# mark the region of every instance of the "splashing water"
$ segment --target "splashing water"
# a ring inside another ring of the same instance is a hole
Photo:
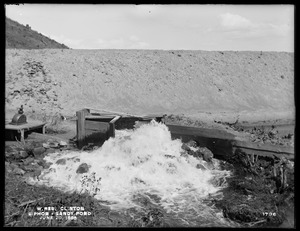
[[[154,205],[161,206],[177,225],[196,226],[232,226],[224,217],[223,219],[222,213],[206,203],[205,199],[212,195],[216,195],[220,189],[226,187],[226,177],[230,176],[230,171],[219,170],[218,160],[213,159],[213,167],[202,160],[189,155],[184,155],[184,151],[181,147],[183,143],[179,140],[172,140],[167,127],[163,124],[152,121],[134,130],[124,130],[116,131],[116,137],[105,142],[102,147],[91,152],[65,152],[48,154],[44,159],[52,164],[50,168],[44,170],[37,181],[30,179],[37,184],[42,184],[55,187],[67,192],[88,192],[98,200],[110,202],[110,208],[120,211],[133,208],[142,209],[144,205],[137,198],[141,197],[146,198]],[[81,174],[76,172],[79,166],[85,163],[88,168],[88,172]],[[207,169],[203,170],[196,167],[199,163]],[[60,159],[64,159],[65,163],[63,163]]]

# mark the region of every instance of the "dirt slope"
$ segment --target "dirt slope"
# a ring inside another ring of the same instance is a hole
[[[209,115],[228,115],[232,119],[237,113],[247,115],[249,119],[253,118],[258,115],[268,115],[275,118],[294,114],[294,54],[283,52],[247,52],[173,51],[149,50],[63,50],[59,49],[27,50],[6,49],[6,109],[7,113],[23,104],[25,112],[51,114],[59,112],[65,115],[74,115],[76,111],[84,107],[119,111],[138,114],[161,113],[182,113],[194,116]]]

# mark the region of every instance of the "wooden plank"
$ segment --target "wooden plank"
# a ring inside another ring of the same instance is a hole
[[[104,133],[108,131],[109,127],[109,123],[97,121],[85,120],[85,130],[91,130],[100,132]]]
[[[294,149],[293,147],[289,147],[277,145],[267,144],[255,143],[248,141],[235,140],[234,142],[233,140],[233,145],[234,147],[246,149],[256,151],[273,153],[290,155],[294,155]]]
[[[108,138],[111,137],[115,137],[115,123],[109,123],[109,127]]]
[[[211,138],[221,139],[230,140],[234,140],[236,136],[233,134],[225,130],[210,128],[205,128],[193,127],[178,125],[166,124],[166,125],[171,133],[172,134],[181,135],[179,134],[186,135],[197,136]]]
[[[233,154],[237,148],[238,149],[246,153],[247,154],[251,155],[252,154],[260,156],[266,156],[274,158],[273,157],[275,156],[279,158],[284,157],[285,157],[292,160],[294,159],[294,155],[289,153],[277,153],[264,150],[260,150],[252,149],[241,147],[237,147],[233,146]]]
[[[115,122],[119,120],[121,117],[122,116],[116,116],[116,117],[112,119],[109,123],[109,127],[108,138],[111,137],[115,137]]]
[[[25,124],[20,125],[16,125],[6,124],[5,127],[6,130],[34,130],[32,129],[40,128],[46,125],[46,123],[37,122],[31,121],[33,122],[29,122]]]
[[[104,119],[112,119],[116,116],[111,115],[113,116],[99,115],[101,116],[97,115],[87,115],[85,118],[89,120],[94,120],[92,119],[97,120],[98,120],[101,119],[99,120]]]
[[[109,123],[115,123],[119,118],[120,120],[121,116],[117,116],[113,118]]]

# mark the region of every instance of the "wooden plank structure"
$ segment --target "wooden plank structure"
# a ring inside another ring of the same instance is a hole
[[[294,147],[286,147],[278,145],[254,143],[242,136],[238,132],[217,128],[208,128],[185,126],[175,124],[165,123],[169,130],[173,139],[178,138],[185,142],[192,140],[196,140],[200,146],[207,147],[217,156],[230,156],[238,149],[250,155],[285,157],[289,159],[294,159]],[[163,116],[161,115],[144,116],[122,115],[115,113],[106,113],[100,114],[94,113],[90,113],[90,109],[84,109],[76,112],[77,118],[77,140],[79,149],[88,143],[103,142],[111,137],[115,137],[115,129],[130,129],[134,128],[137,122],[146,123],[154,119],[159,122],[162,121]]]
[[[107,141],[111,137],[115,137],[115,129],[122,129],[126,128],[130,129],[134,128],[136,121],[146,121],[150,122],[153,118],[159,121],[162,117],[161,115],[145,116],[140,116],[128,115],[115,112],[109,113],[91,113],[89,109],[86,108],[76,112],[77,122],[77,144],[78,148],[81,148],[89,143],[93,143],[95,144],[102,145],[106,139]]]
[[[268,156],[285,157],[289,159],[294,159],[294,147],[287,147],[279,145],[268,144],[254,143],[244,137],[242,137],[237,133],[223,129],[207,128],[194,127],[177,125],[171,124],[166,124],[170,131],[172,138],[179,138],[186,142],[190,140],[196,140],[200,146],[204,146],[209,148],[213,153],[219,156],[231,155],[238,149],[250,155]]]
[[[13,137],[10,138],[15,138],[19,136],[17,134],[17,136],[13,133],[16,132],[20,134],[20,138],[23,143],[24,139],[25,133],[27,131],[32,131],[34,130],[39,132],[43,134],[45,134],[45,129],[46,123],[43,123],[35,121],[30,121],[25,124],[18,125],[6,124],[5,125],[5,129],[11,136],[11,133]]]

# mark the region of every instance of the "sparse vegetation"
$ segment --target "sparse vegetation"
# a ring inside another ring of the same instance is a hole
[[[27,49],[44,49],[48,48],[63,49],[69,49],[68,47],[53,40],[44,35],[33,30],[31,28],[28,24],[25,26],[19,23],[8,18],[6,18],[6,48]]]

